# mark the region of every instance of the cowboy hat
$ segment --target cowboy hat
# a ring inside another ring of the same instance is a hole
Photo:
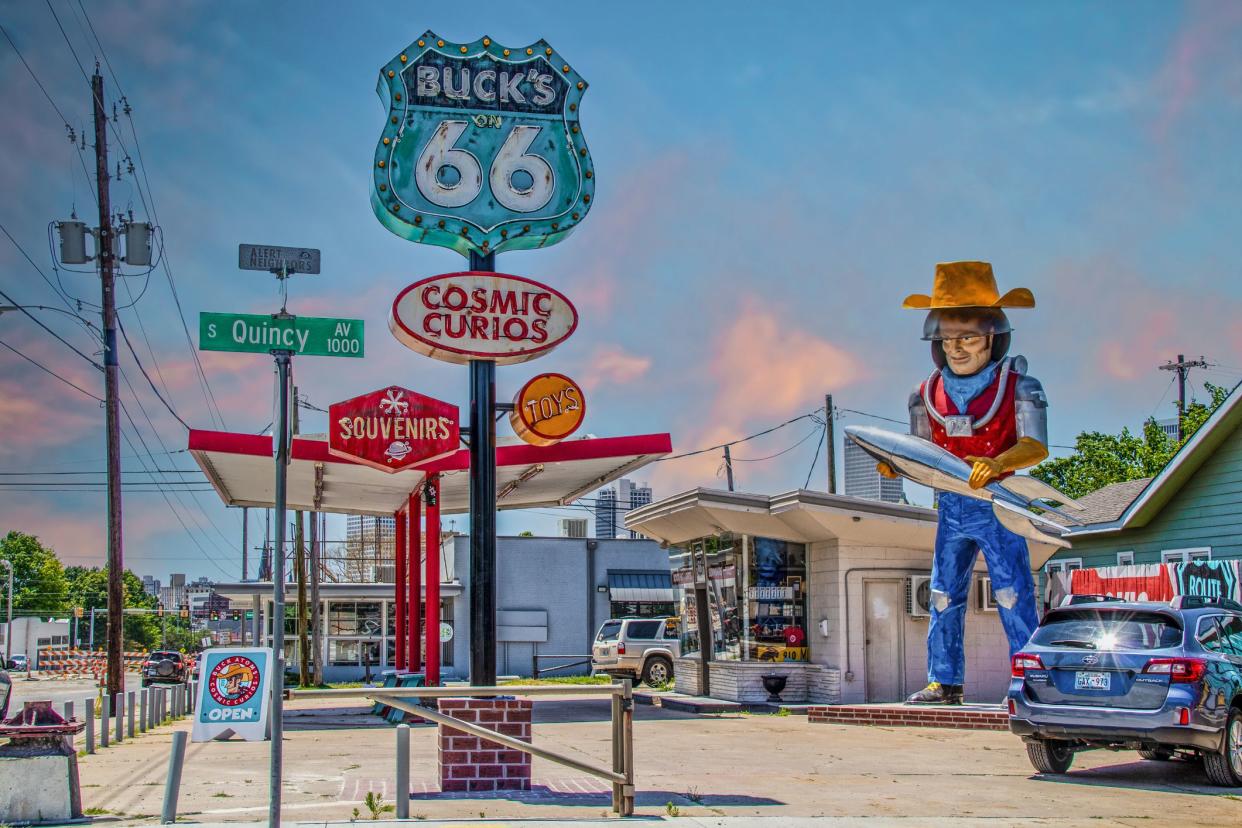
[[[990,263],[977,261],[937,263],[932,295],[912,294],[904,300],[902,308],[914,309],[977,308],[1032,308],[1036,305],[1032,292],[1025,288],[1015,288],[1000,296]]]

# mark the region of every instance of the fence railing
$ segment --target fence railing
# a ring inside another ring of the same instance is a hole
[[[364,698],[396,708],[459,731],[500,744],[508,748],[560,764],[608,781],[612,787],[612,810],[623,816],[632,816],[634,808],[633,692],[630,680],[607,685],[544,685],[419,687],[401,688],[354,688],[313,690],[291,689],[287,691],[290,698]],[[554,696],[608,696],[611,700],[611,727],[612,769],[606,768],[523,741],[480,725],[460,720],[432,708],[413,703],[411,699],[455,698],[459,697],[488,698],[509,696],[523,697]],[[402,802],[408,806],[409,794],[408,761],[403,762],[399,755],[397,763],[398,778],[395,783]],[[408,740],[398,739],[398,750],[404,741],[408,748]]]
[[[590,665],[593,658],[591,654],[543,654],[535,653],[532,657],[532,677],[537,679],[541,675],[579,666]],[[571,662],[540,668],[539,664],[540,660],[554,660],[575,659]]]

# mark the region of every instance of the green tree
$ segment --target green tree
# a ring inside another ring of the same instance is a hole
[[[69,597],[73,606],[84,608],[84,614],[79,633],[80,641],[85,642],[90,639],[90,621],[91,609],[96,609],[94,640],[97,648],[105,647],[106,635],[107,582],[107,568],[88,568],[73,566],[66,570]],[[124,621],[124,649],[147,649],[160,646],[161,619],[153,613],[125,614]],[[158,600],[144,592],[140,578],[127,569],[122,575],[125,608],[157,609]]]
[[[1127,427],[1117,435],[1084,431],[1077,436],[1074,453],[1066,457],[1048,460],[1031,470],[1032,475],[1074,498],[1079,497],[1113,483],[1154,476],[1162,469],[1180,448],[1211,415],[1229,394],[1229,389],[1204,383],[1212,398],[1209,403],[1191,402],[1182,418],[1183,441],[1179,442],[1169,436],[1151,419],[1147,420],[1140,434],[1132,434]]]
[[[8,560],[13,565],[13,610],[15,615],[50,616],[66,613],[68,585],[64,569],[53,550],[43,546],[35,536],[11,530],[0,542],[0,559]],[[0,578],[7,576],[6,572]]]

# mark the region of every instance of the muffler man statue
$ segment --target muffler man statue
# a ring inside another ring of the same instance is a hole
[[[1025,358],[1008,356],[1012,331],[1004,308],[1034,308],[1032,292],[1021,287],[999,295],[990,263],[967,261],[937,264],[932,296],[917,294],[907,297],[902,307],[928,310],[922,338],[929,342],[935,370],[909,397],[910,433],[931,441],[972,465],[969,484],[974,490],[1047,458],[1046,398],[1039,381],[1027,375]],[[965,671],[964,630],[973,567],[979,550],[983,553],[1011,656],[1025,645],[1038,624],[1028,550],[1025,540],[1001,525],[988,501],[941,491],[932,573],[932,607],[928,638],[928,686],[907,699],[910,704],[961,704]],[[884,476],[897,476],[892,467],[882,461],[877,468]]]

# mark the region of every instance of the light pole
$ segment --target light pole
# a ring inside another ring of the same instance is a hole
[[[14,571],[12,563],[6,559],[2,559],[0,563],[4,565],[8,571],[7,607],[5,644],[6,650],[4,656],[5,661],[11,659],[12,655],[12,622],[13,586],[13,575]],[[0,663],[0,668],[4,665]]]

